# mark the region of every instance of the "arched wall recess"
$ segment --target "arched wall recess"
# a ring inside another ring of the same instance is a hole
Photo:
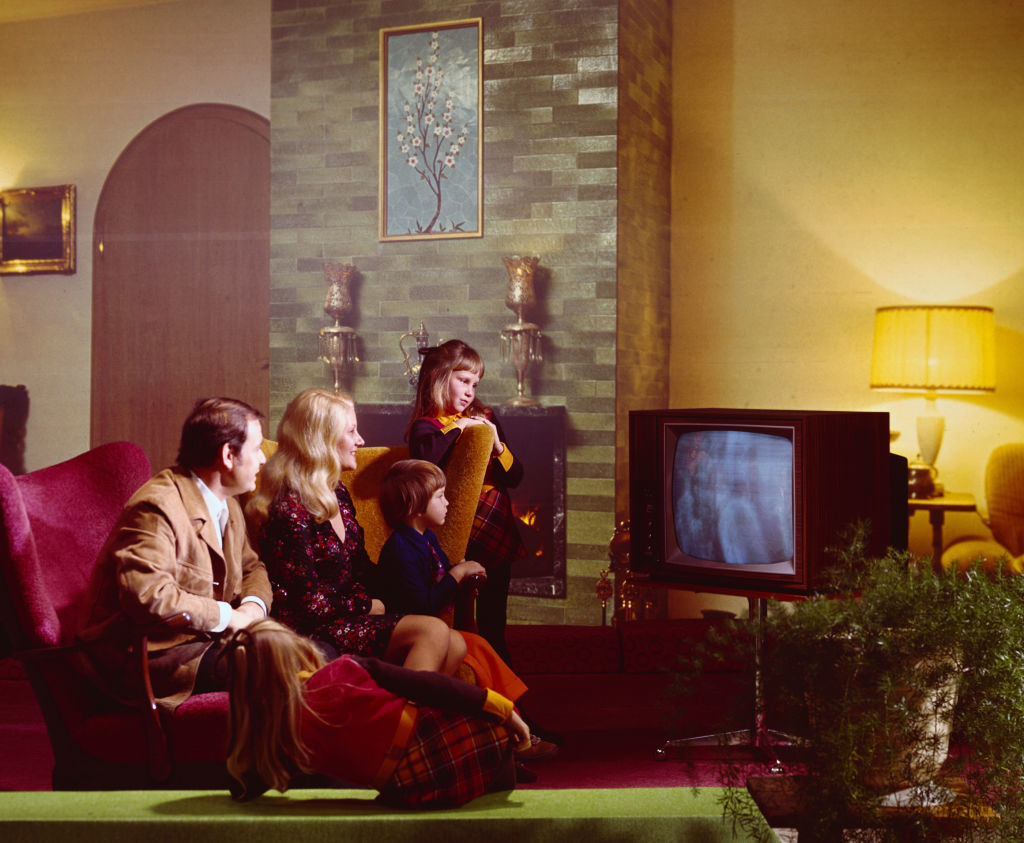
[[[196,104],[177,109],[151,123],[130,142],[113,165],[99,197],[94,223],[91,416],[91,445],[125,439],[142,445],[156,469],[171,464],[176,456],[182,422],[197,398],[220,394],[240,398],[266,413],[269,407],[269,243],[270,159],[269,120],[245,109],[225,104]]]

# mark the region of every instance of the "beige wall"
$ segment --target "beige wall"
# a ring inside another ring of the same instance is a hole
[[[0,276],[0,383],[27,385],[31,401],[26,457],[27,469],[33,470],[73,456],[89,447],[91,314],[91,236],[95,205],[107,173],[126,144],[151,121],[172,110],[195,102],[227,102],[269,117],[270,0],[182,0],[163,4],[0,25],[4,59],[0,106],[0,188],[74,183],[78,191],[77,274],[67,275]],[[145,295],[145,279],[140,279],[140,295]]]
[[[893,449],[912,457],[916,454],[915,418],[925,406],[921,397],[871,391],[868,386],[874,308],[914,302],[980,304],[994,306],[997,331],[998,388],[994,395],[938,398],[948,429],[937,463],[947,487],[983,496],[983,465],[993,446],[1024,438],[1021,357],[1024,341],[1024,185],[1019,142],[1024,133],[1024,2],[974,4],[958,0],[760,0],[755,3],[696,0],[675,6],[672,296],[672,405],[827,409],[888,410],[899,437]],[[959,516],[947,523],[947,537],[983,528],[977,517]],[[921,553],[929,550],[925,515],[916,515],[911,545]]]
[[[913,421],[924,400],[873,392],[867,386],[873,312],[880,305],[920,302],[988,304],[996,309],[999,380],[996,395],[939,399],[949,429],[938,461],[948,487],[982,495],[984,457],[999,442],[1024,439],[1020,357],[1024,344],[1024,294],[1019,292],[1024,254],[1024,189],[1018,143],[1024,132],[1024,1],[978,4],[958,0],[860,0],[761,0],[755,3],[676,0],[674,64],[671,404],[890,410],[902,453],[914,453]],[[79,190],[78,274],[71,276],[0,276],[0,382],[28,384],[33,401],[28,440],[28,467],[37,469],[88,447],[92,216],[104,177],[124,145],[153,119],[179,106],[201,101],[227,101],[269,116],[270,0],[181,0],[156,6],[0,25],[5,57],[0,106],[0,187],[76,183]],[[976,518],[953,518],[947,536],[981,527]],[[928,545],[921,515],[915,518],[915,547]],[[501,265],[489,260],[485,274],[500,283]]]

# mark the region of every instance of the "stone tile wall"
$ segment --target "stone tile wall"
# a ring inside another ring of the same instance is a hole
[[[512,254],[541,255],[540,306],[529,316],[543,329],[545,362],[532,373],[527,392],[545,404],[567,407],[567,546],[568,598],[563,600],[516,597],[511,600],[510,619],[521,622],[598,624],[601,618],[593,587],[607,561],[607,545],[614,525],[617,327],[618,170],[618,0],[499,0],[443,3],[432,0],[273,0],[272,95],[271,430],[290,397],[302,389],[332,382],[317,358],[317,331],[329,322],[322,309],[325,290],[323,262],[354,263],[361,274],[354,290],[362,359],[345,385],[358,401],[407,403],[413,398],[398,351],[399,336],[424,321],[432,339],[460,337],[478,348],[488,367],[479,392],[483,400],[498,405],[515,394],[514,372],[500,361],[499,331],[514,318],[503,302],[507,276],[501,257]],[[475,239],[378,242],[378,109],[380,28],[482,17],[484,44],[484,237]]]

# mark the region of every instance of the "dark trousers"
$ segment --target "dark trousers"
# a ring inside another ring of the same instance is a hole
[[[200,694],[227,690],[230,666],[225,651],[227,643],[227,639],[219,638],[213,642],[205,652],[199,664],[197,671],[193,694]]]
[[[487,640],[502,659],[510,665],[510,659],[505,634],[507,622],[507,608],[508,594],[511,576],[511,564],[502,564],[488,569],[486,581],[478,592],[476,616],[479,634]]]

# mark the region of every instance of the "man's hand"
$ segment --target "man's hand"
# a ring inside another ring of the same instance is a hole
[[[381,615],[385,614],[385,605],[381,600],[374,598],[371,601],[371,607],[368,615]]]
[[[241,603],[237,611],[241,612],[250,616],[252,620],[260,619],[266,616],[262,607],[257,603],[251,600]]]
[[[265,613],[259,604],[252,601],[248,601],[240,605],[238,609],[233,609],[227,626],[225,631],[229,633],[233,633],[248,626],[251,622],[265,617]]]
[[[249,612],[244,612],[240,609],[233,609],[230,616],[227,627],[224,629],[225,633],[232,634],[248,626],[253,621],[257,619]]]

